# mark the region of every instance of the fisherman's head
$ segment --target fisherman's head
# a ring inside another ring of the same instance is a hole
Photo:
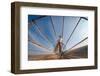
[[[63,40],[60,34],[59,39],[60,40],[58,41],[63,42]]]
[[[60,34],[59,38],[62,38]]]

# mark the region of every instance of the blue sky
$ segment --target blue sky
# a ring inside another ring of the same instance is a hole
[[[28,50],[29,54],[44,54],[53,53],[53,50],[56,45],[58,39],[61,34],[62,36],[62,29],[63,27],[62,27],[64,24],[63,34],[63,43],[66,44],[66,42],[74,28],[78,21],[79,21],[80,17],[70,16],[48,16],[38,19],[38,18],[43,16],[35,15],[29,15],[28,18],[28,22],[31,22],[32,20],[34,21],[35,19],[35,23],[31,24],[28,29],[28,38],[30,41],[28,43]],[[70,48],[81,40],[88,36],[88,20],[82,19],[81,19],[76,29],[70,39],[67,45],[66,46],[64,51]],[[38,45],[32,43],[32,41],[39,44],[39,45],[43,45],[42,46],[42,47],[39,46],[36,46]],[[53,30],[52,22],[53,22],[54,28]],[[45,48],[46,49],[42,48],[43,47],[45,47]],[[87,45],[86,42],[85,45]],[[54,31],[55,28],[55,32]],[[56,32],[56,34],[54,33]]]

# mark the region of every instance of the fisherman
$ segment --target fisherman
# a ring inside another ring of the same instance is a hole
[[[63,55],[63,40],[61,36],[59,36],[59,40],[58,38],[57,42],[54,52],[55,50],[55,52],[59,57],[61,60],[63,57],[62,53]]]

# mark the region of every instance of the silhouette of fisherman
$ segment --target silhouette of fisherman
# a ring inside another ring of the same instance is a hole
[[[63,48],[63,40],[61,36],[59,36],[59,40],[58,38],[56,46],[54,50],[56,54],[56,56],[57,54],[60,59],[64,58],[63,57],[63,50],[62,52]]]

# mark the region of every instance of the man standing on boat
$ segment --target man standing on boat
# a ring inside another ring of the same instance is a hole
[[[54,51],[59,58],[62,59],[63,57],[63,39],[60,35],[59,38],[57,41],[56,47],[55,47]]]

